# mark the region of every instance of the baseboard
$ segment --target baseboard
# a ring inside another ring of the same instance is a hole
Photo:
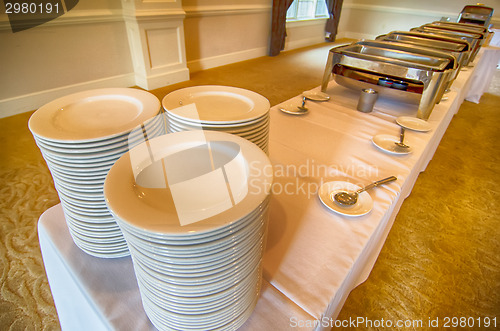
[[[187,62],[187,66],[191,72],[195,72],[229,64],[243,61],[248,60],[267,55],[267,51],[268,51],[266,47],[260,47],[226,54],[210,57],[189,61]]]
[[[101,88],[116,87],[129,87],[135,85],[134,78],[134,74],[130,73],[97,80],[90,81],[36,92],[22,95],[6,99],[0,100],[0,118],[7,117],[37,109],[41,106],[57,98],[81,91]]]
[[[325,40],[324,36],[320,35],[320,36],[302,39],[298,40],[290,41],[286,41],[284,51],[286,51],[296,49],[313,45],[317,45],[317,44],[325,42]]]
[[[351,32],[346,31],[342,31],[337,34],[336,39],[346,38],[347,39],[355,39],[359,40],[364,39],[374,39],[378,36],[376,35],[363,33]]]
[[[141,75],[135,75],[135,85],[139,86],[147,90],[151,90],[170,85],[189,80],[189,72],[188,68],[180,68],[175,70],[171,70],[167,72],[156,74],[145,77]]]

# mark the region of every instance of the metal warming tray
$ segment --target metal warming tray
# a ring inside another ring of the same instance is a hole
[[[378,36],[375,40],[379,40],[393,42],[399,42],[411,45],[431,48],[444,51],[449,53],[457,59],[459,66],[459,68],[468,64],[470,56],[471,50],[470,44],[466,41],[457,38],[453,38],[442,35],[431,34],[419,32],[397,31],[392,31],[387,34]]]
[[[475,33],[479,33],[483,35],[483,39],[487,39],[486,38],[489,32],[487,27],[482,26],[463,23],[451,22],[436,21],[434,22],[426,24],[429,26],[447,27],[446,28],[461,30],[466,30]]]
[[[358,90],[368,87],[375,89],[380,93],[394,97],[418,101],[418,108],[417,117],[424,119],[428,118],[434,106],[441,98],[447,83],[456,67],[456,62],[441,52],[426,50],[419,53],[405,45],[391,46],[391,43],[381,44],[376,47],[373,40],[332,48],[330,51],[322,83],[322,91],[326,91],[332,73],[337,83],[341,85]]]
[[[462,10],[458,18],[458,22],[461,23],[473,24],[488,27],[493,14],[493,8],[483,6],[475,5],[466,5]]]
[[[451,28],[442,26],[433,26],[429,24],[426,24],[416,28],[411,29],[410,31],[415,31],[428,33],[435,34],[439,34],[451,37],[459,38],[468,41],[471,45],[472,50],[470,58],[470,62],[472,62],[477,54],[484,39],[482,34],[480,33],[471,32],[467,30],[455,28]]]
[[[362,41],[355,43],[359,45],[364,45],[386,49],[390,49],[409,53],[413,53],[434,58],[447,59],[449,63],[446,69],[447,73],[447,81],[437,93],[439,97],[437,103],[439,102],[446,89],[450,86],[457,76],[461,67],[456,57],[448,52],[427,47],[423,47],[420,45],[411,45],[406,43],[377,40],[372,41],[368,40],[369,41]]]

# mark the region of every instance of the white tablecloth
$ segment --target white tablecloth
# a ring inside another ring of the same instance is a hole
[[[271,108],[270,157],[275,167],[275,180],[272,199],[268,242],[264,258],[264,284],[261,297],[254,313],[244,326],[242,330],[289,330],[295,321],[312,321],[327,317],[336,317],[351,290],[367,278],[403,201],[409,195],[418,175],[427,166],[451,120],[471,88],[471,76],[483,66],[482,53],[477,57],[474,67],[460,74],[446,100],[436,105],[428,121],[433,130],[426,133],[407,131],[407,143],[415,149],[412,154],[395,156],[377,149],[370,140],[376,134],[388,134],[398,137],[400,128],[395,121],[397,116],[405,115],[416,116],[417,106],[380,98],[375,105],[375,111],[367,114],[356,111],[357,92],[346,89],[331,82],[327,91],[332,99],[327,102],[306,102],[311,113],[298,117],[280,112],[278,106]],[[130,258],[108,260],[91,257],[80,251],[72,242],[66,227],[61,207],[57,205],[42,215],[39,222],[39,239],[45,266],[61,325],[64,330],[149,330],[153,328],[143,310]],[[399,180],[369,192],[374,201],[374,209],[367,215],[353,218],[335,214],[322,205],[315,193],[321,183],[332,180],[345,180],[361,185],[391,175],[397,176]],[[300,96],[285,102],[300,104]]]

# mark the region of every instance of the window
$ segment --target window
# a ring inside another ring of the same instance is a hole
[[[325,0],[294,0],[287,12],[286,19],[288,21],[294,21],[316,19],[325,18],[329,17]]]

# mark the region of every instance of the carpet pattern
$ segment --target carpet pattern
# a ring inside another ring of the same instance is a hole
[[[483,96],[479,105],[465,102],[453,120],[427,170],[421,174],[411,194],[404,202],[380,255],[368,280],[351,293],[337,319],[346,320],[361,317],[368,321],[422,319],[424,328],[409,327],[404,330],[424,330],[428,319],[451,317],[497,318],[497,326],[500,325],[500,188],[500,157],[495,142],[499,140],[500,114],[500,90],[494,90]],[[0,241],[0,330],[56,330],[60,328],[45,273],[39,248],[36,225],[39,217],[45,210],[59,202],[50,175],[27,127],[30,113],[0,119]],[[186,86],[211,84],[230,85],[250,89],[267,96],[273,106],[320,84],[330,44],[323,44],[298,51],[285,52],[274,58],[265,57],[192,74],[190,81],[152,91],[160,99],[170,91]],[[492,85],[499,86],[500,78],[498,74]],[[384,329],[374,326],[362,329]]]

